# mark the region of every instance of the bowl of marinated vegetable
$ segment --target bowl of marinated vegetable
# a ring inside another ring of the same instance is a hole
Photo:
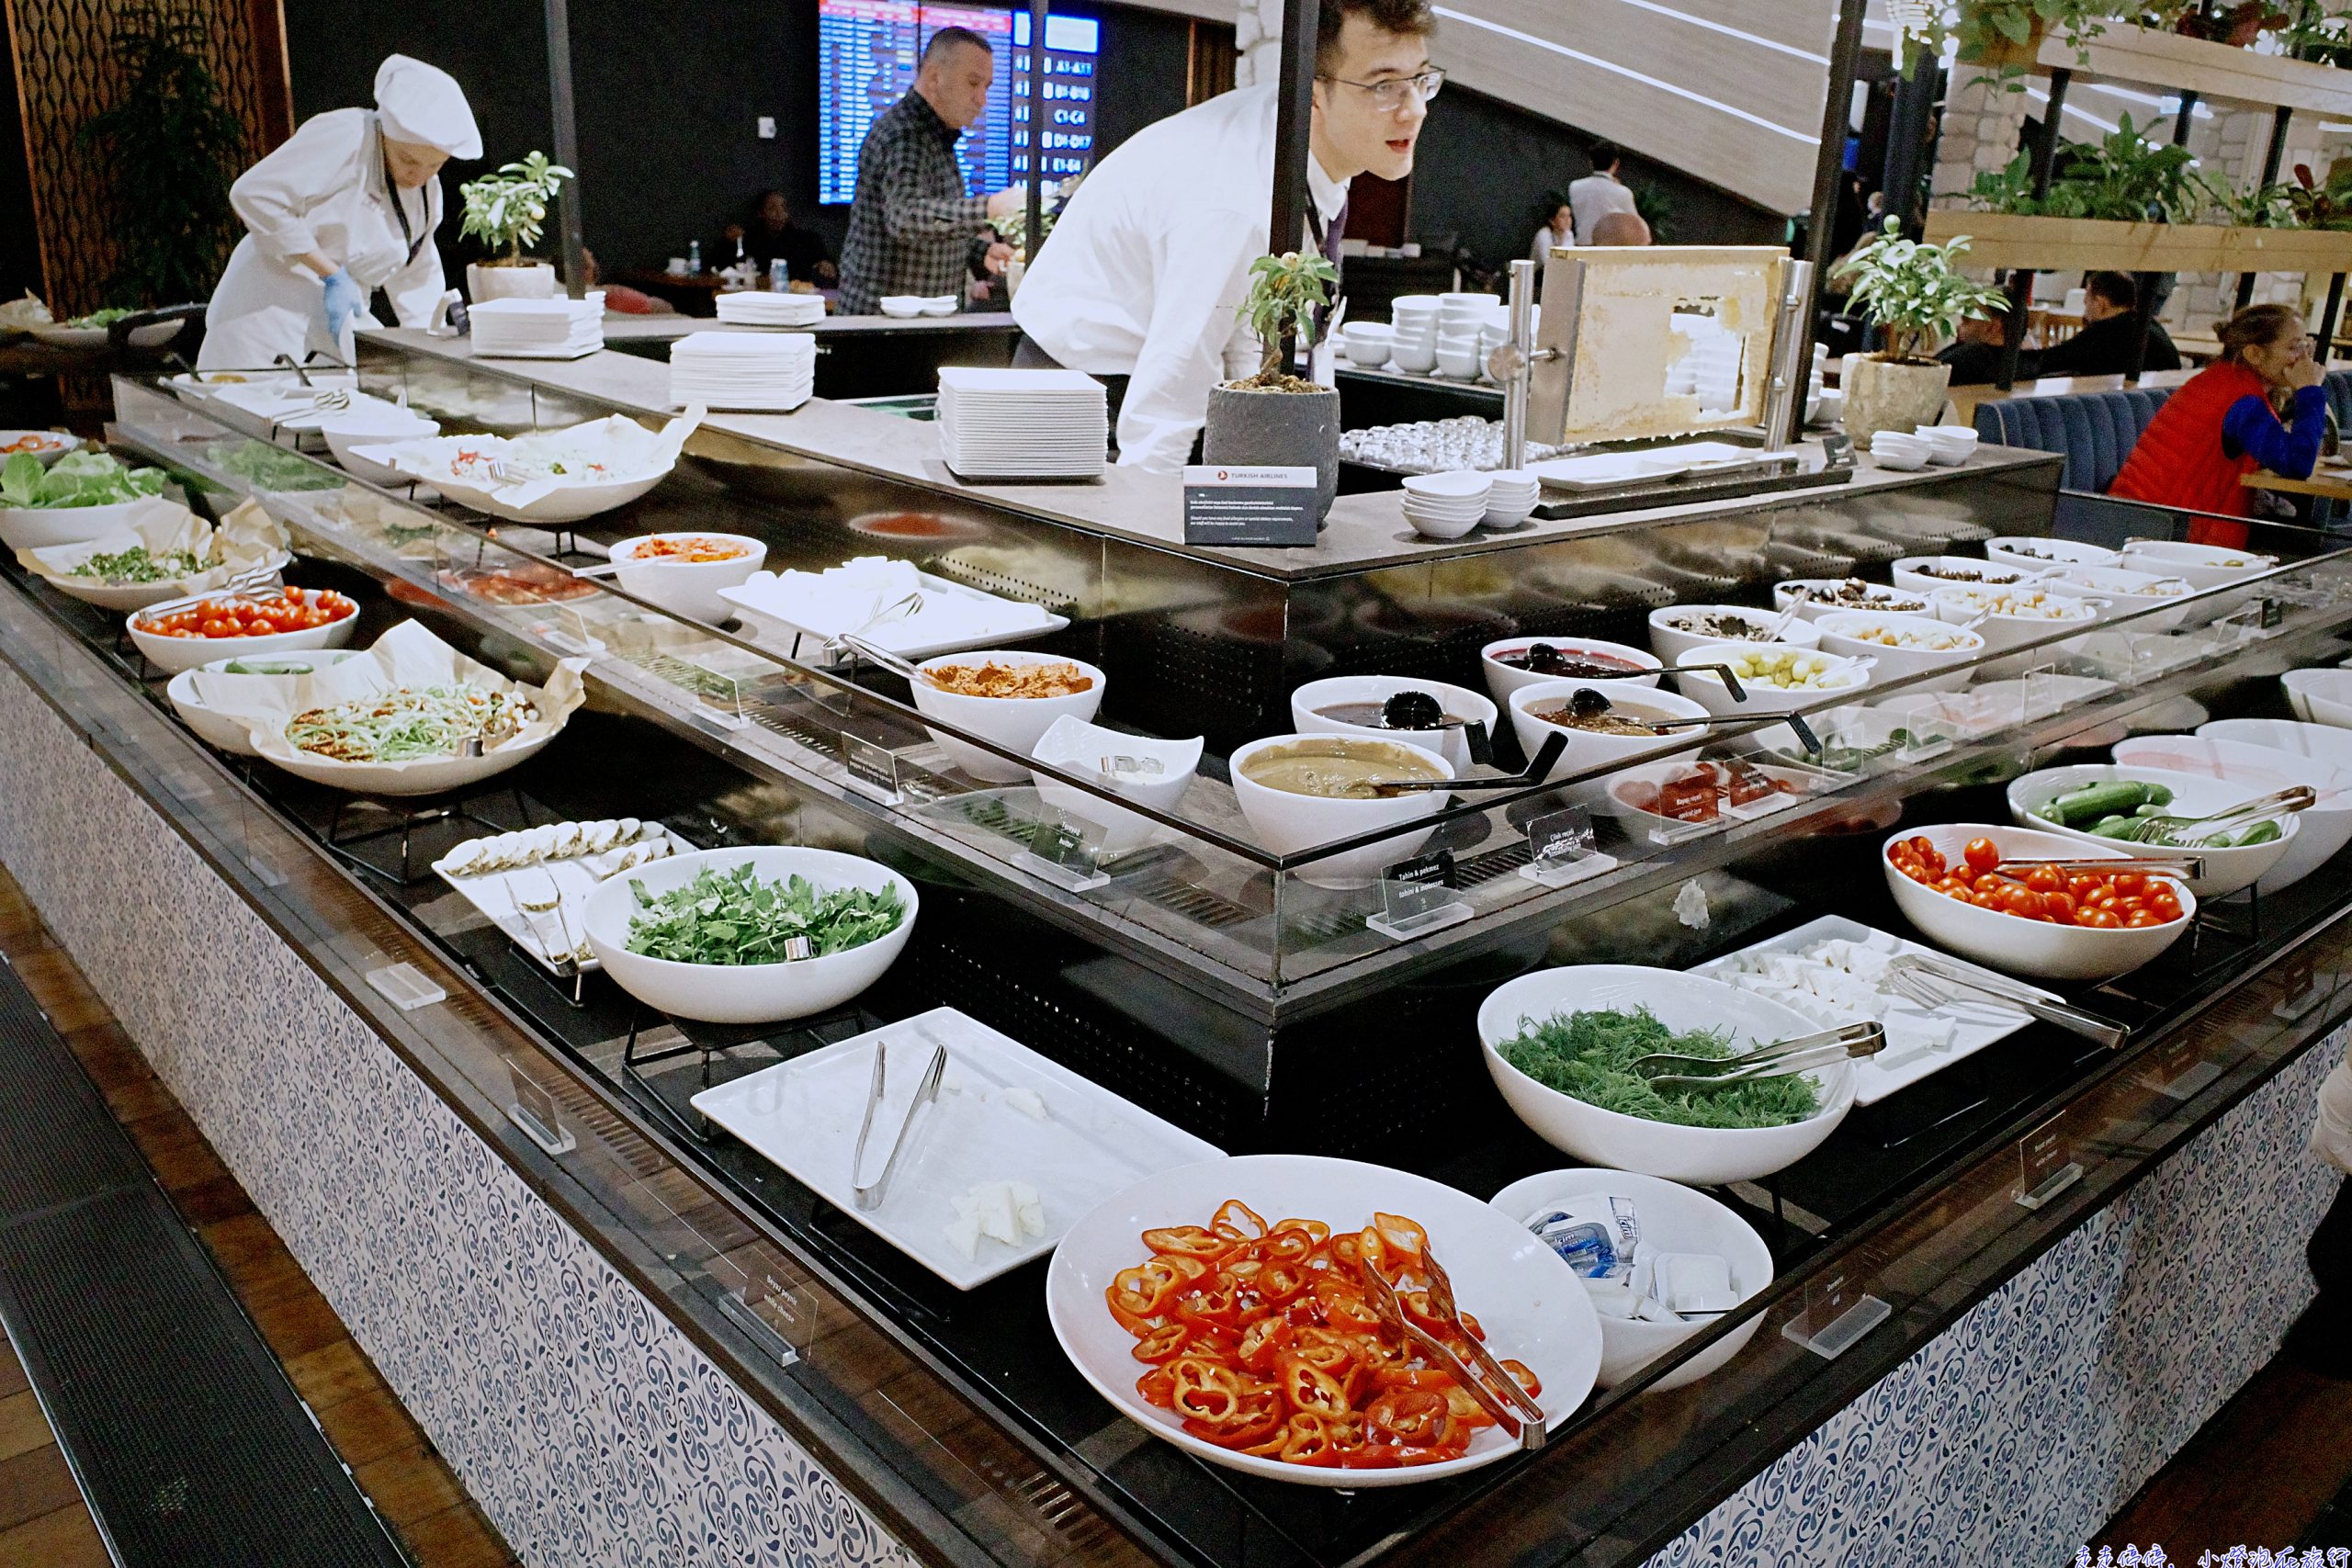
[[[588,900],[581,919],[590,947],[616,983],[639,1000],[674,1018],[730,1024],[775,1022],[821,1012],[849,1001],[882,976],[908,942],[919,906],[916,889],[905,877],[872,860],[836,852],[797,846],[760,846],[697,852],[672,857],[608,881]]]
[[[2001,971],[2036,979],[2098,981],[2130,972],[2153,961],[2188,931],[2197,907],[2195,893],[2173,878],[2124,870],[2061,869],[2053,861],[2131,860],[2133,847],[2040,829],[1978,824],[1928,827],[1885,840],[1882,866],[1898,908],[1920,932],[1943,949]]]
[[[247,657],[342,646],[348,641],[357,623],[358,606],[353,599],[334,591],[283,587],[246,595],[209,594],[190,604],[160,604],[131,615],[127,628],[136,648],[156,670],[176,673],[232,654]]]
[[[2021,827],[2054,832],[2075,840],[2139,853],[2186,852],[2202,859],[2202,873],[2187,884],[2201,898],[2222,897],[2255,884],[2286,855],[2299,829],[2293,816],[2203,826],[2197,821],[2256,798],[2268,792],[2240,782],[2136,765],[2086,764],[2044,770],[2021,776],[2009,784],[2006,796],[2013,820]]]
[[[1518,977],[1490,994],[1478,1010],[1477,1027],[1487,1067],[1510,1108],[1547,1143],[1587,1162],[1701,1186],[1758,1179],[1803,1158],[1833,1132],[1853,1104],[1851,1064],[1711,1089],[1662,1086],[1642,1058],[1657,1053],[1719,1059],[1818,1031],[1819,1024],[1787,1007],[1714,980],[1661,968],[1603,964],[1554,968]]]

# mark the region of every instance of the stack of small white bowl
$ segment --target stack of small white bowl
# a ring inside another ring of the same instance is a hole
[[[1476,379],[1483,363],[1483,342],[1490,313],[1498,302],[1498,297],[1488,294],[1450,292],[1437,296],[1440,305],[1436,347],[1438,371],[1453,379]]]
[[[1376,369],[1385,366],[1391,355],[1396,336],[1396,328],[1385,323],[1350,321],[1342,327],[1339,347],[1353,364],[1363,368]]]
[[[1956,466],[1965,463],[1973,453],[1979,441],[1979,434],[1973,427],[1964,425],[1919,426],[1916,434],[1930,445],[1930,461],[1940,466]]]
[[[1407,477],[1403,481],[1405,517],[1420,535],[1438,539],[1454,539],[1465,535],[1484,520],[1489,504],[1490,480],[1488,475],[1468,471],[1456,471],[1432,475]]]
[[[1524,469],[1496,470],[1485,476],[1489,481],[1483,521],[1487,527],[1498,529],[1516,528],[1527,521],[1540,498],[1541,481],[1532,471]]]
[[[1923,468],[1933,459],[1934,446],[1930,439],[1920,434],[1906,434],[1891,430],[1880,430],[1871,435],[1869,449],[1880,468],[1910,472]]]
[[[1392,353],[1396,368],[1404,372],[1426,373],[1435,368],[1438,331],[1442,306],[1438,296],[1402,296],[1392,301]]]

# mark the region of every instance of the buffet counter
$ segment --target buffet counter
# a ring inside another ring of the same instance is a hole
[[[1708,964],[1836,919],[1916,939],[1880,858],[1889,834],[2008,819],[2003,791],[2028,772],[2212,717],[2283,716],[2278,674],[2352,653],[2352,560],[2322,536],[2265,529],[2275,563],[2220,592],[2013,644],[1943,694],[1880,671],[1902,739],[1811,709],[1847,752],[1800,764],[1769,717],[1689,740],[1686,758],[1749,741],[1792,785],[1757,816],[1667,824],[1624,802],[1592,814],[1599,863],[1547,885],[1529,832],[1619,776],[1599,764],[1445,807],[1389,853],[1443,847],[1459,916],[1382,933],[1385,890],[1318,886],[1318,850],[1280,851],[1236,805],[1231,750],[1287,723],[1283,681],[1388,667],[1481,687],[1481,649],[1520,637],[1635,644],[1661,605],[1766,604],[1779,578],[1885,578],[1895,560],[2049,533],[2051,459],[1990,452],[1958,474],[1861,477],[1837,490],[1478,549],[1380,545],[1368,510],[1300,563],[1207,560],[1156,530],[1164,491],[956,487],[903,422],[816,404],[785,418],[715,418],[659,488],[551,536],[343,474],[297,430],[250,428],[188,387],[120,380],[116,450],[170,468],[208,516],[256,499],[293,544],[288,579],[358,603],[357,648],[410,618],[491,671],[539,687],[574,669],[588,699],[543,752],[479,785],[403,807],[205,745],[112,614],[17,569],[0,600],[0,855],[525,1562],[1339,1564],[1893,1561],[1927,1540],[1963,1561],[2059,1561],[2257,1368],[2307,1295],[2298,1255],[2334,1184],[2300,1153],[2318,1082],[2351,1032],[2352,899],[2338,859],[2287,887],[2209,899],[2163,963],[2055,990],[2128,1032],[2113,1048],[2039,1021],[1917,1055],[1793,1164],[1707,1188],[1770,1248],[1770,1282],[1602,1392],[1572,1391],[1541,1450],[1416,1485],[1308,1486],[1216,1467],[1151,1435],[1081,1377],[1040,1304],[1045,1257],[964,1290],[714,1121],[713,1089],[942,1009],[1039,1054],[1088,1092],[1228,1154],[1341,1156],[1433,1179],[1476,1198],[1575,1163],[1520,1121],[1481,1057],[1479,1004],[1549,964]],[[888,976],[842,1006],[785,1025],[719,1027],[657,1013],[598,971],[551,964],[434,866],[461,842],[539,823],[644,821],[693,847],[792,843],[860,853],[921,890],[921,919]],[[1182,804],[1145,809],[1141,849],[1057,838],[1040,790],[1112,799],[1091,772],[990,784],[968,762],[1019,753],[929,712],[888,671],[661,608],[554,551],[670,528],[756,537],[777,571],[877,553],[1045,608],[1067,623],[1027,645],[1109,672],[1102,718],[1138,739],[1203,735],[1208,750]],[[659,407],[644,361],[484,367],[396,347],[363,376],[458,431],[511,432]],[[1271,645],[1272,697],[1233,691]],[[1272,583],[1272,601],[1232,597],[1229,579]]]

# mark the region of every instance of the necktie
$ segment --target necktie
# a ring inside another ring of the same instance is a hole
[[[1347,223],[1350,197],[1343,197],[1342,207],[1318,235],[1323,254],[1336,270],[1341,266],[1341,244]],[[1324,340],[1331,308],[1328,307],[1317,308],[1315,318],[1316,342],[1319,345]],[[1311,232],[1319,215],[1309,198]],[[1336,301],[1337,289],[1335,285],[1334,297]]]

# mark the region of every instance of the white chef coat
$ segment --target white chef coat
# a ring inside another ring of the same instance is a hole
[[[1184,465],[1216,384],[1256,373],[1261,355],[1255,337],[1238,321],[1250,264],[1266,252],[1276,126],[1276,89],[1266,85],[1231,91],[1146,128],[1107,155],[1080,186],[1023,280],[1012,310],[1023,331],[1060,365],[1091,374],[1130,376],[1117,430],[1121,463],[1171,473]],[[1325,225],[1337,219],[1347,200],[1347,183],[1329,177],[1310,153],[1307,182],[1314,208]],[[1298,247],[1320,250],[1310,231],[1304,231]]]
[[[2315,1158],[2352,1175],[2352,1049],[2347,1049],[2346,1059],[2336,1065],[2322,1085],[2310,1146]]]
[[[1588,244],[1600,218],[1612,211],[1637,215],[1636,198],[1632,189],[1614,177],[1600,172],[1572,182],[1568,190],[1573,231],[1579,243]]]
[[[364,290],[387,289],[400,325],[424,326],[447,286],[432,235],[444,212],[438,175],[413,191],[392,191],[385,179],[379,111],[348,107],[319,114],[233,183],[230,199],[249,231],[238,243],[208,308],[199,368],[246,368],[269,366],[280,352],[300,359],[311,350],[342,360],[345,350],[327,340],[322,320],[321,279],[293,257],[315,251],[340,264]],[[393,202],[401,202],[409,231],[405,240]]]

